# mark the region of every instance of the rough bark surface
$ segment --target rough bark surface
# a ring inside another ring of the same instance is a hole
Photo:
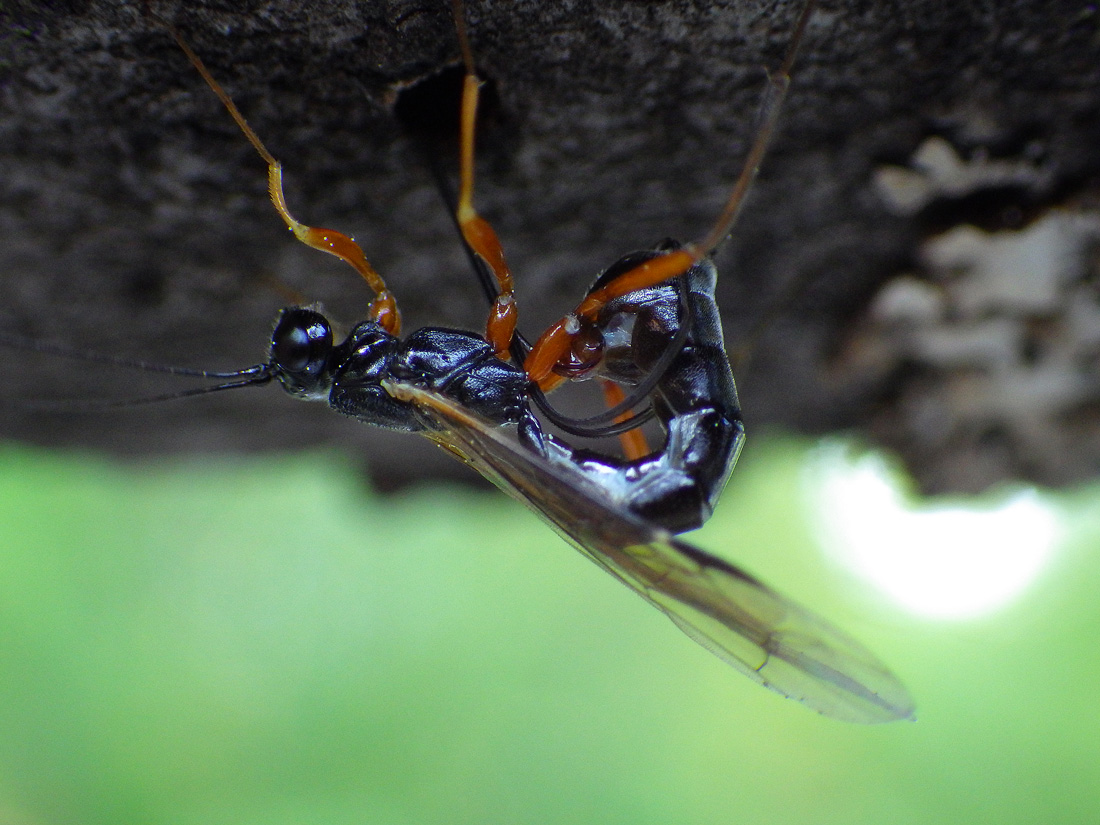
[[[1095,475],[1100,465],[1100,324],[1095,193],[1100,167],[1100,21],[1095,5],[1067,0],[841,2],[824,2],[807,34],[777,139],[735,234],[718,256],[721,304],[731,349],[752,337],[752,357],[737,370],[750,433],[772,423],[807,432],[854,431],[901,452],[926,490],[973,490],[1010,477],[1060,484]],[[370,296],[346,266],[294,243],[266,201],[264,167],[143,3],[4,3],[0,16],[0,325],[22,336],[166,363],[226,370],[260,361],[286,284],[348,322],[361,316]],[[766,67],[778,66],[799,3],[655,0],[469,2],[469,16],[475,54],[496,98],[481,137],[477,203],[502,236],[518,281],[522,328],[532,335],[578,300],[596,272],[622,254],[669,236],[688,239],[704,233],[724,199],[752,134]],[[486,312],[423,154],[394,113],[404,91],[457,62],[457,47],[445,1],[196,2],[151,4],[176,24],[285,166],[289,204],[300,220],[353,233],[399,297],[407,325],[481,326]],[[362,458],[385,485],[451,470],[416,440],[377,432],[266,388],[124,411],[66,414],[0,409],[0,431],[6,438],[132,454],[273,450],[327,444]],[[121,398],[166,390],[163,379],[5,350],[2,369],[4,401],[50,396]],[[445,92],[404,100],[418,123],[444,105]],[[1032,257],[1001,265],[1005,243]],[[1036,241],[1032,232],[1047,219],[1058,225]]]

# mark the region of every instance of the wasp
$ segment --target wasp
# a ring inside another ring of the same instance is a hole
[[[471,466],[505,492],[528,506],[568,541],[663,612],[690,637],[757,682],[826,715],[847,721],[871,723],[911,717],[914,705],[904,687],[872,653],[840,631],[739,568],[675,537],[706,522],[733,468],[745,439],[741,410],[714,297],[717,271],[710,257],[731,230],[776,125],[797,50],[816,0],[803,3],[782,68],[769,79],[755,140],[726,205],[707,236],[687,244],[668,241],[621,257],[598,276],[579,304],[532,343],[516,331],[519,314],[514,281],[497,234],[474,206],[475,129],[481,83],[474,63],[461,0],[452,0],[455,31],[465,73],[461,105],[459,185],[453,208],[456,223],[490,299],[489,318],[482,332],[426,327],[402,337],[402,320],[395,296],[355,241],[338,231],[305,225],[292,215],[283,190],[282,167],[178,31],[165,20],[164,25],[266,163],[269,193],[276,211],[299,242],[342,259],[360,274],[374,294],[365,319],[338,341],[331,321],[315,307],[291,306],[278,314],[266,361],[234,372],[202,374],[223,380],[205,392],[276,383],[297,399],[326,402],[333,410],[373,426],[423,435]],[[563,414],[548,396],[564,384],[594,378],[603,387],[606,411],[581,418]],[[640,427],[652,418],[660,426],[662,445],[652,450]],[[619,440],[618,450],[577,446],[573,438]]]

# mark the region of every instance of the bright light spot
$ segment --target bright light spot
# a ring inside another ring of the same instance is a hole
[[[986,505],[915,507],[906,503],[891,478],[892,474],[881,456],[868,454],[852,459],[843,445],[831,444],[816,451],[806,477],[818,534],[828,554],[858,575],[871,582],[908,610],[927,616],[956,619],[989,613],[1017,597],[1038,575],[1051,556],[1062,532],[1059,516],[1031,489]]]

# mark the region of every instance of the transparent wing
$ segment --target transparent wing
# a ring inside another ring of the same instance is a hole
[[[392,396],[414,403],[433,430],[428,435],[509,494],[526,504],[576,547],[668,615],[689,636],[753,680],[832,718],[859,723],[877,723],[912,718],[914,705],[906,689],[870,651],[822,619],[780,595],[744,571],[685,542],[631,514],[607,506],[597,484],[578,470],[547,461],[501,430],[431,392],[394,381],[385,387]]]

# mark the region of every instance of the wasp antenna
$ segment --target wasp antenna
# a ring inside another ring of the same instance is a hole
[[[220,384],[177,391],[150,396],[118,400],[110,399],[34,399],[0,402],[0,406],[22,410],[64,413],[62,412],[103,412],[147,405],[245,387],[266,384],[275,376],[271,366],[264,364],[229,373],[218,373],[153,367],[150,371],[213,378],[231,378],[235,379]],[[137,362],[127,364],[120,359],[115,365],[132,366]]]
[[[165,27],[204,81],[221,102],[242,132],[268,166],[268,191],[275,209],[298,240],[311,247],[335,256],[352,266],[364,279],[375,295],[370,308],[370,317],[392,334],[400,334],[400,316],[395,299],[382,278],[369,262],[359,245],[349,236],[334,230],[307,226],[294,218],[287,207],[282,178],[282,166],[252,128],[231,98],[220,85],[174,25],[150,10],[150,15]]]
[[[140,359],[125,358],[105,353],[81,350],[77,348],[38,340],[6,332],[0,332],[0,346],[22,351],[35,352],[78,361],[104,364],[110,366],[139,371],[191,377],[220,379],[235,378],[256,374],[267,369],[266,365],[258,365],[241,370],[225,372],[202,370],[147,362]]]

